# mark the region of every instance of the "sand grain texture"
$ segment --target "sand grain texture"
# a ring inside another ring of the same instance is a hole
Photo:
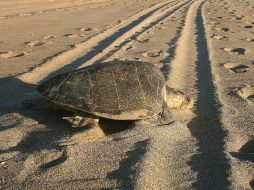
[[[254,63],[253,22],[254,2],[250,0],[145,0],[79,0],[48,1],[37,0],[11,1],[0,0],[0,136],[0,189],[119,189],[123,190],[142,189],[189,190],[254,189]],[[34,101],[38,94],[35,89],[37,85],[60,73],[94,64],[113,60],[136,60],[150,62],[159,68],[165,76],[168,85],[186,92],[193,98],[194,106],[192,110],[171,110],[174,121],[170,125],[157,126],[144,122],[133,122],[100,120],[100,128],[86,130],[71,128],[63,118],[73,114],[59,109],[51,110],[31,109]]]

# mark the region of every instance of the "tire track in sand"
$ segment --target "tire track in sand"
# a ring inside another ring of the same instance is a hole
[[[167,190],[172,189],[172,190],[179,189],[191,189],[191,184],[195,182],[196,178],[196,174],[192,170],[188,163],[191,156],[196,153],[196,140],[191,134],[187,127],[187,123],[191,120],[193,114],[185,111],[182,116],[185,120],[180,122],[178,118],[175,123],[169,126],[157,127],[150,131],[151,140],[145,156],[143,157],[141,166],[139,170],[139,177],[136,183],[137,189],[163,189]],[[177,38],[178,38],[173,60],[169,64],[165,62],[168,58],[163,61],[165,65],[162,70],[165,74],[170,86],[186,91],[194,87],[196,80],[196,76],[195,72],[197,56],[195,45],[195,15],[197,14],[197,10],[201,3],[201,1],[195,1],[189,7],[186,14],[183,27],[181,27],[180,35],[176,33]],[[186,80],[186,75],[190,74],[195,75],[190,79]],[[169,73],[165,73],[168,71],[169,69]]]
[[[178,9],[182,6],[189,2],[191,0],[186,0],[175,4],[174,6],[171,5],[172,1],[159,3],[150,8],[143,11],[117,26],[97,35],[90,39],[82,43],[76,45],[76,47],[57,56],[31,71],[21,75],[17,78],[27,83],[35,84],[54,75],[70,70],[72,70],[79,67],[86,66],[95,62],[100,59],[119,45],[130,38],[145,27],[149,25],[154,22],[164,16],[169,14],[169,13]],[[166,9],[165,6],[170,6]]]
[[[197,68],[197,82],[196,87],[198,91],[195,108],[196,117],[187,125],[191,133],[198,141],[198,153],[192,156],[188,164],[190,165],[193,171],[197,172],[197,181],[192,184],[192,188],[199,189],[229,189],[230,184],[228,178],[230,167],[225,152],[225,140],[227,133],[223,127],[221,121],[220,103],[218,99],[213,77],[211,69],[211,65],[207,43],[206,33],[205,32],[203,18],[201,11],[205,2],[204,1],[198,9],[196,17],[197,39],[196,44],[198,53]]]
[[[209,56],[201,12],[204,2],[200,0],[192,4],[188,11],[183,29],[178,40],[174,60],[169,64],[168,85],[187,91],[192,87],[196,93],[194,111],[195,117],[186,119],[185,122],[175,124],[169,127],[157,128],[151,136],[151,140],[146,154],[143,158],[138,179],[136,183],[137,189],[229,189],[228,173],[230,168],[224,149],[226,133],[220,121],[220,104],[217,97],[210,65]]]

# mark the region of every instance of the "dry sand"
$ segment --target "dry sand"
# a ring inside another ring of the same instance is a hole
[[[186,189],[212,190],[233,189],[241,190],[254,189],[254,16],[254,0],[97,0],[22,0],[0,0],[0,166],[0,189],[145,189],[163,189],[167,190]],[[35,86],[56,74],[104,61],[111,60],[137,60],[151,62],[163,71],[169,85],[190,94],[196,104],[191,111],[171,111],[175,121],[170,125],[156,126],[143,122],[123,122],[101,121],[102,130],[86,131],[72,129],[61,117],[71,113],[58,110],[36,110],[25,107],[24,102],[37,96]]]

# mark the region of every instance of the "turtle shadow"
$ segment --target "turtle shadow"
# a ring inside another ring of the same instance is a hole
[[[14,76],[9,76],[11,77],[0,78],[0,88],[1,86],[0,95],[0,116],[10,112],[15,112],[23,110],[22,104],[23,100],[24,100],[30,97],[35,93],[34,88],[35,90],[35,86],[31,84],[26,83],[20,80]]]
[[[112,135],[116,133],[119,133],[126,130],[131,129],[135,126],[135,121],[129,120],[115,120],[103,118],[100,118],[99,123],[100,128],[101,128],[106,135]]]
[[[17,145],[6,150],[0,150],[0,153],[6,153],[16,151],[26,154],[32,154],[32,153],[44,150],[61,150],[67,145],[61,145],[61,141],[64,139],[67,139],[78,133],[82,133],[87,131],[91,128],[89,126],[82,128],[72,128],[68,122],[62,119],[63,116],[71,116],[73,113],[63,110],[58,109],[56,110],[27,110],[18,112],[22,117],[31,119],[36,121],[40,126],[30,126],[34,128],[25,135],[25,136]],[[106,135],[106,137],[119,133],[125,130],[132,129],[135,125],[135,121],[118,121],[107,119],[101,118],[99,122],[99,126],[103,131]],[[18,121],[13,124],[8,125],[0,128],[0,132],[6,130],[20,126],[22,124]],[[11,118],[14,116],[10,116],[10,120]]]
[[[0,90],[0,118],[6,121],[7,124],[0,122],[0,132],[3,131],[13,129],[16,127],[32,127],[23,135],[25,135],[17,145],[6,150],[0,150],[0,153],[6,153],[16,151],[23,153],[31,153],[45,149],[47,150],[56,149],[60,149],[57,141],[64,137],[72,134],[73,132],[67,124],[61,117],[63,113],[52,110],[40,110],[26,109],[23,104],[26,99],[32,99],[37,96],[35,89],[35,85],[28,84],[20,80],[14,76],[10,77],[2,78],[0,80],[0,86],[5,90]],[[27,119],[31,119],[35,121],[34,123],[21,123]]]
[[[76,131],[74,131],[68,126],[67,122],[63,121],[60,114],[53,111],[48,110],[42,111],[34,111],[28,110],[30,111],[24,111],[18,112],[21,116],[35,120],[39,123],[37,124],[31,124],[31,130],[26,131],[24,136],[18,144],[6,150],[0,150],[0,153],[7,153],[15,151],[25,154],[32,154],[32,153],[44,150],[50,151],[51,150],[60,150],[64,147],[60,145],[61,139],[67,138],[72,135]],[[6,127],[6,129],[12,128],[16,125],[11,125]],[[18,123],[16,126],[20,125]]]

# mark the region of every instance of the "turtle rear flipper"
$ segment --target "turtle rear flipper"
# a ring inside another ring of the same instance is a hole
[[[77,115],[73,117],[63,117],[64,120],[66,120],[71,123],[72,128],[84,128],[84,127],[88,128],[97,127],[98,125],[99,119],[96,117],[89,116],[85,116],[87,114],[85,114],[84,113],[84,117],[79,116]]]
[[[95,141],[99,139],[105,138],[107,136],[103,130],[98,124],[99,120],[97,117],[82,117],[77,115],[73,117],[63,117],[63,119],[68,121],[71,125],[74,130],[74,132],[72,136],[68,139],[64,141],[61,145],[69,145],[78,144],[84,142],[91,142]]]

